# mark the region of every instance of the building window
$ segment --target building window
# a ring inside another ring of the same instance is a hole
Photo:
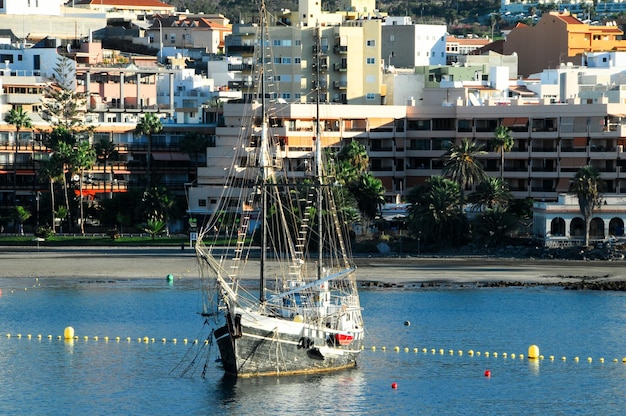
[[[294,93],[294,98],[296,99],[300,99],[301,97],[301,93]]]
[[[294,64],[301,64],[301,58],[299,57],[295,57],[294,60]]]
[[[281,46],[281,41],[279,40],[273,40],[273,46]]]
[[[366,64],[370,65],[374,65],[376,60],[376,59],[372,57],[368,57],[367,59],[366,57]]]
[[[375,100],[376,98],[376,94],[372,93],[367,93],[366,96],[366,100]]]
[[[207,206],[207,202],[206,199],[199,199],[198,202],[198,206],[201,207],[205,207]]]
[[[389,39],[390,42],[394,42],[395,40],[395,35],[391,35],[390,34]]]
[[[291,94],[289,93],[282,93],[281,96],[281,98],[286,99],[291,99]]]
[[[291,57],[285,57],[283,58],[282,59],[282,64],[291,64]]]
[[[375,45],[375,40],[366,40],[366,46],[370,47],[374,47]]]
[[[301,40],[295,40],[295,46],[301,46]]]

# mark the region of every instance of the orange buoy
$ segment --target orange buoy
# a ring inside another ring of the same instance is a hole
[[[397,389],[397,383],[395,382],[394,381],[391,385],[392,389]]]
[[[485,370],[484,374],[486,378],[487,377],[490,377],[491,375],[491,374],[490,370]]]

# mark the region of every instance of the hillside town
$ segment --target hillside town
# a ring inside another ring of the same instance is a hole
[[[526,232],[550,247],[567,247],[624,237],[626,214],[626,152],[626,40],[620,23],[608,17],[626,11],[626,2],[604,2],[592,11],[587,2],[556,2],[552,11],[539,12],[538,3],[503,0],[498,15],[503,29],[487,37],[451,35],[446,24],[416,23],[411,16],[394,16],[378,11],[375,0],[341,0],[337,12],[326,11],[318,0],[299,0],[297,10],[272,10],[268,28],[262,28],[256,15],[233,23],[222,14],[184,11],[158,0],[0,1],[0,220],[4,232],[23,233],[25,225],[33,233],[47,225],[53,233],[99,226],[105,230],[129,227],[142,220],[130,216],[128,194],[139,192],[161,204],[165,198],[178,208],[177,215],[161,216],[170,232],[188,233],[202,217],[209,216],[232,165],[245,169],[248,160],[233,160],[233,143],[242,134],[249,134],[251,148],[259,129],[247,130],[245,107],[260,103],[259,84],[268,80],[271,130],[280,156],[293,174],[305,178],[311,168],[314,132],[319,121],[323,148],[339,150],[354,142],[366,150],[368,173],[382,184],[380,209],[366,228],[397,235],[411,210],[415,189],[427,189],[446,169],[445,157],[452,147],[468,142],[484,151],[479,160],[486,176],[501,180],[513,200],[531,202]],[[584,166],[597,172],[603,183],[602,201],[585,219],[571,185]],[[83,138],[88,149],[81,153],[78,139],[71,154],[91,157],[67,157],[55,165],[63,151],[63,134],[69,131]],[[494,135],[503,131],[511,137],[510,147],[494,144]],[[461,195],[477,194],[478,183],[461,183]],[[478,216],[480,202],[466,207],[469,216]],[[259,75],[257,63],[267,62],[268,74]],[[261,30],[267,35],[262,46],[257,39]]]

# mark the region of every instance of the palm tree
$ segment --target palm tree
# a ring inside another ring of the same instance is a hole
[[[91,169],[96,161],[96,152],[95,150],[88,141],[80,141],[74,150],[71,159],[72,168],[79,173],[79,200],[80,226],[81,234],[85,235],[84,226],[84,212],[83,201],[84,195],[83,191],[84,175],[85,170]]]
[[[40,171],[39,173],[42,178],[49,180],[50,187],[51,207],[51,227],[54,232],[55,230],[55,199],[54,184],[58,179],[62,180],[63,174],[63,166],[58,163],[54,158],[50,158],[50,159],[42,161]]]
[[[463,242],[468,230],[465,217],[458,209],[461,192],[458,183],[440,176],[434,176],[427,180],[426,184],[417,187],[410,190],[407,196],[407,201],[411,204],[409,208],[409,225],[414,235],[419,236],[423,235],[425,242],[439,242],[453,245],[457,245]]]
[[[350,184],[348,188],[355,200],[360,211],[368,222],[374,219],[378,213],[381,206],[385,204],[384,194],[385,190],[381,180],[373,177],[370,173],[360,175],[358,179]]]
[[[15,145],[13,167],[13,196],[14,208],[17,209],[17,165],[19,153],[19,142],[20,132],[22,128],[32,128],[32,120],[24,110],[20,107],[16,108],[12,108],[5,117],[5,122],[11,125],[14,125],[16,130],[15,137]]]
[[[468,187],[480,182],[486,177],[483,167],[478,158],[486,153],[481,146],[464,137],[459,145],[452,143],[449,149],[443,156],[444,160],[442,172],[444,177],[448,176],[454,181],[459,184],[461,193],[460,204],[461,211],[463,209],[464,199],[464,190]]]
[[[483,181],[476,186],[475,192],[471,194],[468,198],[469,201],[474,204],[474,209],[493,209],[497,207],[505,209],[508,207],[509,202],[513,199],[513,195],[509,191],[507,183],[500,178],[486,177]]]
[[[590,225],[594,210],[602,205],[602,195],[606,186],[605,182],[601,179],[600,174],[594,167],[589,165],[580,168],[572,179],[570,185],[569,192],[577,196],[579,207],[585,223],[585,236],[584,245],[588,247],[589,243]]]
[[[161,122],[159,118],[153,113],[146,113],[136,126],[135,133],[147,136],[148,144],[147,159],[147,163],[148,187],[152,186],[151,185],[151,165],[152,143],[152,136],[162,131],[163,127]]]
[[[115,147],[115,144],[110,140],[106,138],[102,138],[94,144],[95,153],[98,160],[102,161],[104,168],[104,192],[105,198],[107,193],[107,166],[109,160],[114,160],[118,157],[118,152]],[[112,197],[113,189],[113,184],[111,184],[111,193],[110,197]]]
[[[509,129],[504,126],[499,126],[495,129],[494,136],[491,141],[492,146],[494,147],[495,151],[500,152],[501,159],[500,170],[500,179],[503,180],[504,164],[505,152],[510,152],[512,149],[514,144],[514,140]]]

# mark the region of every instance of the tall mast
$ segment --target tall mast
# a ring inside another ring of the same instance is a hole
[[[265,95],[265,31],[266,19],[265,2],[261,0],[260,17],[260,29],[261,33],[259,46],[261,63],[260,75],[261,89],[261,106],[262,120],[261,131],[260,154],[260,167],[262,176],[261,193],[262,197],[261,218],[261,234],[262,238],[261,245],[260,273],[259,278],[259,300],[261,303],[265,302],[265,278],[264,276],[267,252],[267,232],[268,228],[267,219],[268,204],[267,191],[267,185],[269,173],[269,158],[268,151],[269,147],[268,140],[268,120],[266,108]]]
[[[316,81],[316,122],[315,126],[316,130],[315,141],[315,173],[317,185],[317,197],[318,249],[317,272],[317,278],[321,280],[322,276],[323,245],[324,243],[322,236],[323,227],[322,224],[322,167],[321,160],[322,156],[321,151],[322,147],[321,143],[320,112],[320,82],[321,78],[320,74],[321,56],[321,29],[320,31],[319,21],[316,25],[315,35],[316,55],[316,71],[315,75]]]

